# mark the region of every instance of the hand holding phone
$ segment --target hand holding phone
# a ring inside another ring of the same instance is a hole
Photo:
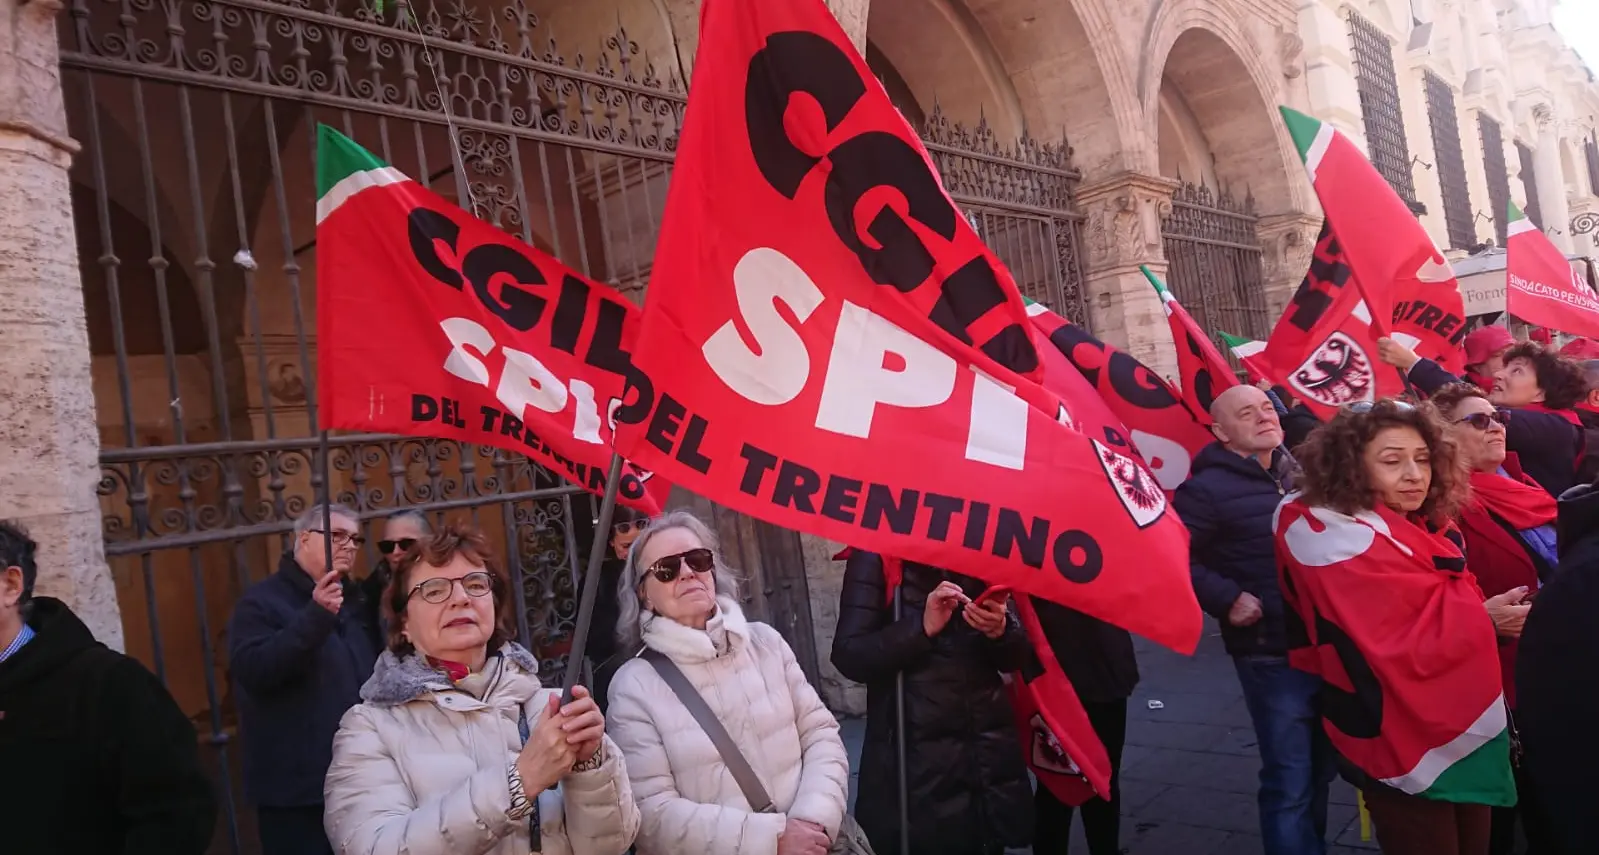
[[[993,585],[984,590],[973,602],[974,606],[981,607],[991,602],[998,601],[1002,601],[1011,594],[1012,590],[1009,586],[999,585]]]

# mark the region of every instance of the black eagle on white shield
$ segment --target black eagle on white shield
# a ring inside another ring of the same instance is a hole
[[[1040,714],[1036,713],[1031,717],[1030,723],[1032,732],[1031,751],[1032,764],[1036,769],[1064,776],[1074,776],[1086,779],[1080,768],[1067,754]]]
[[[1371,360],[1359,343],[1344,333],[1335,330],[1289,378],[1296,392],[1322,405],[1335,407],[1354,402],[1372,400],[1376,383]]]

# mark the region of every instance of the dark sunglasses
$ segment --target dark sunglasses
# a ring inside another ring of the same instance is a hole
[[[1466,424],[1479,431],[1488,431],[1494,423],[1503,426],[1509,425],[1510,415],[1502,410],[1496,410],[1492,413],[1474,413],[1456,420],[1456,424]]]
[[[1387,399],[1376,401],[1360,401],[1346,405],[1344,409],[1355,414],[1366,414],[1371,412],[1379,406],[1385,404],[1390,405],[1399,412],[1408,412],[1414,409],[1414,406],[1407,402],[1396,399]]]
[[[648,519],[643,518],[634,520],[618,522],[613,525],[613,536],[623,536],[632,533],[642,531],[647,527]]]
[[[450,597],[456,583],[460,583],[465,593],[474,598],[479,598],[490,594],[494,587],[494,577],[486,571],[475,571],[457,579],[437,577],[426,580],[412,587],[407,598],[420,592],[422,598],[425,602],[433,604],[442,603]]]
[[[653,574],[658,581],[664,584],[671,583],[679,577],[685,564],[692,572],[703,573],[711,571],[714,566],[714,554],[710,549],[702,547],[677,554],[662,557],[646,570],[646,574]]]
[[[386,555],[391,554],[397,548],[402,551],[409,550],[417,543],[417,539],[413,538],[402,538],[397,540],[382,540],[378,541],[378,545],[380,553]]]

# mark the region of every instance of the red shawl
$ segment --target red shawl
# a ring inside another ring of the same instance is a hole
[[[1483,472],[1473,472],[1471,476],[1472,499],[1519,531],[1553,523],[1556,516],[1556,500],[1538,484],[1522,474],[1512,455],[1508,455],[1504,465],[1509,476]]]
[[[1312,508],[1296,495],[1279,508],[1275,528],[1293,665],[1327,681],[1322,693],[1324,726],[1336,750],[1368,776],[1404,792],[1441,800],[1496,805],[1514,804],[1497,645],[1492,623],[1483,609],[1483,595],[1469,572],[1455,531],[1434,532],[1385,507],[1351,516],[1323,508]]]

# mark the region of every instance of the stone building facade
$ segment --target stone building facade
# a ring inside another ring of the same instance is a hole
[[[554,665],[569,639],[589,502],[516,458],[489,450],[404,438],[336,435],[321,445],[315,427],[315,256],[311,128],[326,121],[483,217],[637,296],[646,281],[697,41],[698,0],[388,0],[379,13],[371,0],[180,3],[0,0],[0,398],[8,407],[0,453],[0,516],[23,518],[44,544],[42,591],[67,598],[102,638],[153,665],[224,753],[231,726],[221,628],[240,589],[269,571],[290,519],[326,487],[374,520],[403,506],[470,516],[503,540],[523,605],[522,628]],[[1453,163],[1461,163],[1475,244],[1494,237],[1496,194],[1537,205],[1549,234],[1571,251],[1593,251],[1584,216],[1599,213],[1594,127],[1599,103],[1591,76],[1554,37],[1541,0],[826,0],[902,112],[922,133],[950,191],[1027,292],[1167,373],[1176,365],[1160,306],[1138,269],[1149,264],[1207,327],[1263,336],[1305,269],[1320,221],[1317,204],[1274,108],[1281,103],[1327,118],[1366,141],[1365,49],[1386,43],[1399,107],[1383,139],[1403,139],[1416,207],[1442,247],[1464,242]],[[859,713],[865,696],[827,665],[842,567],[830,557],[840,547],[686,499],[714,517],[732,558],[750,575],[752,609],[784,630],[836,709]],[[1452,95],[1459,154],[1437,155],[1441,87]],[[1480,115],[1496,122],[1504,179],[1481,141]]]

